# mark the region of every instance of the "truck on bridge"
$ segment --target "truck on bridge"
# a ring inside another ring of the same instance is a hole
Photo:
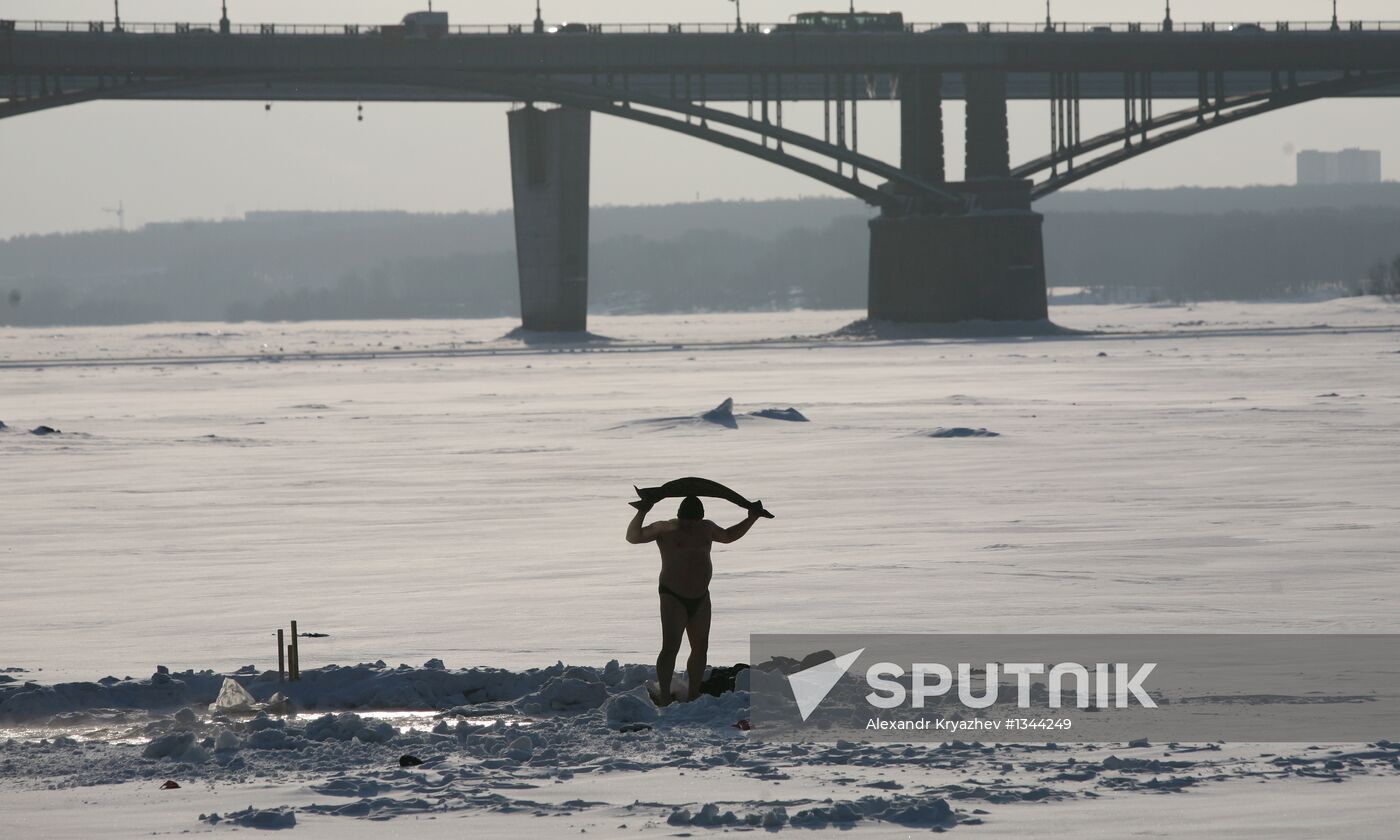
[[[804,12],[793,15],[788,23],[775,25],[766,29],[765,33],[788,32],[902,32],[906,29],[903,16],[900,12],[853,12]]]
[[[441,38],[449,32],[449,13],[429,10],[408,13],[404,16],[400,25],[390,25],[381,27],[381,33],[387,38],[399,38],[413,40],[429,40]]]

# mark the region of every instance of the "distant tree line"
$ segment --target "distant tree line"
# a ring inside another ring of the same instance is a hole
[[[1212,214],[1116,213],[1047,213],[1045,231],[1048,270],[1055,285],[1134,290],[1141,298],[1176,301],[1282,298],[1321,293],[1352,294],[1360,292],[1377,255],[1393,253],[1400,244],[1400,207],[1361,207],[1344,210],[1328,208],[1267,213],[1239,212]]]
[[[622,313],[690,312],[712,310],[771,310],[797,308],[855,308],[865,305],[864,267],[867,257],[859,240],[866,224],[859,218],[839,221],[827,229],[786,231],[769,242],[720,231],[694,231],[667,242],[628,236],[593,244],[590,256],[590,296],[594,310]],[[516,315],[519,309],[515,255],[510,251],[481,254],[456,254],[435,258],[412,258],[384,262],[366,271],[352,271],[330,286],[271,292],[255,301],[232,302],[221,316],[229,321],[392,318],[493,317]]]
[[[1388,262],[1380,260],[1373,264],[1363,282],[1358,288],[1359,294],[1380,295],[1393,298],[1400,297],[1400,255],[1397,255]]]
[[[0,241],[0,325],[111,324],[171,320],[267,320],[501,317],[519,312],[513,236],[508,215],[314,214],[252,214],[247,220],[151,226],[128,235],[108,231]],[[1285,298],[1305,294],[1400,293],[1400,264],[1375,260],[1400,249],[1400,206],[1220,213],[1048,212],[1044,223],[1050,284],[1095,289],[1091,299],[1111,301]],[[596,312],[644,313],[865,307],[869,227],[857,204],[824,200],[596,210],[590,258],[590,299]]]

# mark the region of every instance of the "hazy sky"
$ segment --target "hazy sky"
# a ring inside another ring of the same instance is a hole
[[[259,209],[401,209],[417,211],[495,210],[511,205],[504,106],[369,104],[364,123],[356,123],[354,104],[280,103],[267,113],[260,103],[132,103],[98,102],[0,121],[0,237],[115,225],[105,209],[124,202],[128,228],[155,221],[228,217]],[[1153,153],[1081,182],[1083,188],[1289,183],[1294,179],[1293,148],[1380,147],[1388,176],[1400,165],[1400,100],[1314,103],[1249,120]],[[594,117],[592,191],[594,204],[637,204],[724,198],[762,198],[834,194],[828,188],[797,174],[690,138],[605,117]],[[387,22],[426,5],[425,0],[230,0],[230,16],[241,22]],[[548,20],[629,21],[732,21],[734,5],[724,0],[568,0],[544,0]],[[1330,0],[1175,0],[1176,20],[1321,20],[1330,17]],[[1045,14],[1040,0],[880,0],[860,7],[903,10],[909,20],[1036,20]],[[0,0],[0,19],[110,19],[111,0]],[[1163,11],[1158,0],[1054,0],[1055,18],[1070,20],[1156,20]],[[122,15],[127,21],[217,20],[219,0],[122,0]],[[533,19],[533,0],[435,0],[435,8],[450,12],[453,22],[513,22]],[[897,159],[896,109],[887,102],[861,107],[861,151]],[[1041,155],[1048,141],[1047,105],[1013,104],[1013,158]],[[806,8],[843,8],[844,0],[745,0],[745,18],[777,21]],[[1400,17],[1387,0],[1343,0],[1343,19]],[[961,106],[948,105],[949,176],[961,170]],[[1121,103],[1086,106],[1085,129],[1105,128],[1121,118]],[[787,107],[791,126],[819,131],[820,107]]]

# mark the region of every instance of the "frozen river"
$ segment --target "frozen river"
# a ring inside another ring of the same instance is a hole
[[[301,324],[180,324],[0,331],[0,468],[5,498],[0,507],[0,667],[22,667],[45,682],[193,667],[275,666],[272,630],[289,619],[329,637],[303,642],[303,667],[371,660],[521,667],[655,658],[656,550],[623,542],[632,488],[694,473],[722,480],[776,512],[738,545],[716,547],[712,662],[747,660],[748,633],[839,631],[958,632],[1400,632],[1400,307],[1366,298],[1315,303],[1056,308],[1055,322],[1096,334],[1038,339],[847,341],[812,338],[857,318],[852,312],[593,318],[592,329],[618,341],[571,353],[502,340],[510,321],[332,322]],[[693,418],[732,396],[737,430]],[[749,411],[793,406],[809,423],[746,417]],[[930,438],[934,429],[990,429],[998,437]],[[712,500],[709,516],[727,525],[742,513]],[[42,423],[63,433],[30,435]]]

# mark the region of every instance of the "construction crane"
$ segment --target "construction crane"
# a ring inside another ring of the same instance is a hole
[[[124,203],[120,200],[116,208],[103,208],[103,212],[115,215],[118,221],[119,230],[125,232],[125,218]]]

